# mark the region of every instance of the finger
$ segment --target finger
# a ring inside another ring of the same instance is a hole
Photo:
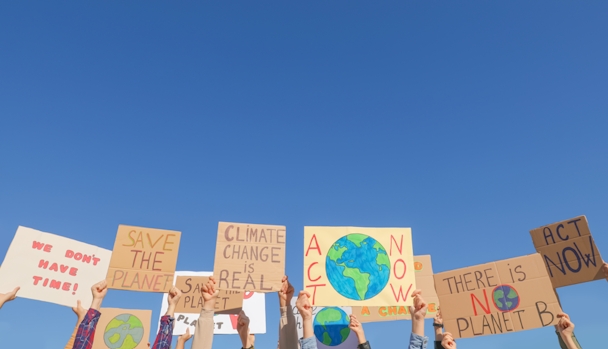
[[[412,294],[411,297],[415,298],[417,296],[422,294],[422,291],[420,289],[416,289]]]
[[[216,282],[214,277],[212,275],[211,277],[210,275],[209,280],[214,286]]]

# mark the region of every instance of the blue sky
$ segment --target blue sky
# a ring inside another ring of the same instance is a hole
[[[202,1],[2,2],[0,15],[0,251],[6,251],[18,224],[54,233],[111,249],[119,223],[183,231],[178,270],[212,270],[218,220],[287,225],[287,271],[296,288],[302,287],[303,226],[332,225],[413,227],[415,254],[432,254],[436,272],[533,253],[529,229],[585,213],[600,250],[608,251],[607,184],[608,62],[608,3],[553,1],[415,1],[373,2],[356,1],[256,2]],[[69,308],[21,299],[0,310],[0,334],[4,346],[26,345],[43,349],[62,348],[76,321]],[[559,289],[561,302],[576,324],[576,333],[583,346],[600,346],[607,308],[608,283],[601,281]],[[556,335],[550,328],[460,341],[460,348],[557,348]],[[367,337],[375,348],[404,346],[410,322],[365,325]],[[104,306],[152,309],[157,319],[162,295],[111,291]],[[258,347],[274,348],[277,339],[278,305],[275,294],[267,296],[268,334],[258,337]],[[241,347],[237,336],[215,337],[216,347]]]

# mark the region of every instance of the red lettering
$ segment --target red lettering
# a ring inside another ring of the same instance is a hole
[[[65,265],[60,265],[60,270],[63,274],[64,273],[68,270],[69,267]]]
[[[238,321],[238,315],[234,314],[230,314],[230,318],[232,327],[234,330],[237,328]]]
[[[65,291],[70,291],[71,283],[67,282],[64,282],[61,289]]]
[[[316,236],[314,233],[309,243],[308,249],[307,250],[305,256],[308,256],[309,251],[312,250],[317,250],[319,255],[321,256],[322,255],[321,250],[318,243]],[[315,244],[315,248],[311,248],[313,240],[314,240]]]
[[[306,288],[313,287],[314,287],[314,291],[313,292],[311,305],[314,305],[315,303],[315,299],[317,287],[323,287],[327,285],[325,284],[317,284],[315,285],[307,285]]]
[[[313,266],[319,263],[317,262],[313,262],[308,268],[307,272],[308,280],[312,282],[315,282],[322,278],[319,276],[315,279],[313,280],[310,275],[310,271]]]
[[[40,280],[42,280],[42,277],[37,276],[33,276],[34,281],[34,285],[37,285]]]
[[[393,270],[394,274],[395,277],[400,280],[401,279],[405,276],[407,268],[406,267],[406,263],[401,259],[397,259],[399,260],[396,260],[393,266]],[[403,266],[403,272],[400,277],[397,274],[397,263],[400,261]]]
[[[49,287],[52,288],[58,289],[58,291],[61,287],[61,282],[57,280],[51,280]]]
[[[77,276],[77,273],[78,269],[73,267],[71,268],[70,269],[69,275],[70,274],[72,276]]]
[[[403,253],[402,251],[403,247],[403,235],[401,235],[401,240],[399,244],[397,242],[394,236],[392,235],[391,234],[390,241],[390,247],[389,252],[390,256],[392,256],[392,252],[393,242],[394,241],[396,249],[399,251],[400,255],[404,254]]]
[[[51,252],[51,250],[53,246],[48,244],[44,244],[37,241],[33,241],[32,249],[42,250],[45,252]]]
[[[412,285],[411,283],[405,295],[403,293],[401,284],[399,287],[398,293],[395,293],[395,289],[393,287],[392,283],[390,284],[392,292],[396,301],[399,302],[401,298],[404,301],[406,301],[409,295],[410,290],[411,290]]]
[[[41,259],[39,263],[39,268],[47,269],[48,267],[49,261],[44,261],[46,260]]]
[[[484,289],[483,291],[486,307],[482,304],[478,298],[472,293],[471,292],[471,297],[472,305],[474,312],[475,316],[477,316],[478,315],[477,310],[477,306],[476,308],[475,301],[476,301],[486,314],[490,314],[490,309],[489,302],[487,296],[486,290]]]

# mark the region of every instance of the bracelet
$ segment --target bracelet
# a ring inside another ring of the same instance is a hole
[[[435,327],[438,327],[443,328],[443,324],[435,323],[433,323],[434,328]]]

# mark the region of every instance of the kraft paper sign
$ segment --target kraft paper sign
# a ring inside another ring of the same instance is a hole
[[[97,325],[92,349],[115,349],[120,348],[143,349],[148,349],[148,340],[150,336],[151,310],[135,310],[112,308],[102,308],[100,317]]]
[[[410,228],[368,228],[346,227],[305,227],[304,236],[304,289],[312,294],[312,306],[403,306],[413,304],[411,294],[416,288]]]
[[[434,318],[437,312],[439,305],[439,300],[435,290],[432,265],[430,255],[423,255],[419,256],[414,256],[414,262],[415,276],[417,289],[421,289],[423,297],[428,304],[426,318]],[[411,320],[411,316],[409,312],[409,307],[403,306],[393,306],[371,307],[363,306],[365,307],[353,307],[352,310],[361,323],[372,322],[390,321],[401,320]]]
[[[285,251],[286,231],[284,226],[248,224],[219,222],[214,268],[214,274],[219,288],[225,290],[268,292],[278,292],[282,285],[281,281],[285,271]]]
[[[262,334],[266,332],[266,318],[265,297],[265,293],[243,292],[242,308],[250,318],[250,332],[256,334]],[[199,317],[200,311],[191,309],[186,312],[175,312],[175,322],[173,335],[181,335],[185,333],[188,327],[193,335],[195,331],[195,327]],[[215,323],[214,334],[238,334],[236,330],[238,314],[216,314],[213,318]],[[209,272],[176,271],[175,281],[179,277],[199,277],[203,276],[207,277],[213,274]],[[160,314],[165,314],[167,310],[167,294],[165,293],[163,297]]]
[[[201,292],[202,286],[208,282],[209,277],[203,276],[177,276],[175,285],[182,293],[182,297],[176,307],[175,312],[182,313],[198,313],[202,310],[204,302]],[[239,291],[220,290],[215,307],[215,314],[239,314],[243,305],[243,293]]]
[[[169,292],[172,286],[173,278],[176,267],[178,252],[180,243],[181,233],[177,231],[166,230],[120,225],[117,234],[107,276],[108,288],[146,292]]]
[[[541,254],[554,288],[603,279],[602,267],[603,261],[591,235],[586,217],[580,216],[575,218],[547,225],[530,231],[531,236],[536,249]]]
[[[354,349],[358,348],[358,339],[356,335],[349,327],[350,321],[351,307],[312,307],[313,317],[313,328],[316,339],[318,349]],[[303,320],[296,306],[296,296],[291,301],[291,305],[296,321],[298,338],[303,338]]]
[[[21,286],[18,297],[33,299],[72,307],[77,304],[77,300],[81,300],[83,305],[88,306],[92,300],[90,287],[104,278],[107,271],[111,256],[111,251],[60,236],[20,226],[15,235],[6,255],[0,271],[0,293],[12,291],[15,287]]]
[[[540,254],[534,254],[436,274],[434,275],[435,284],[441,305],[441,309],[445,330],[452,333],[455,339],[514,332],[554,325],[558,322],[557,314],[562,312]]]

